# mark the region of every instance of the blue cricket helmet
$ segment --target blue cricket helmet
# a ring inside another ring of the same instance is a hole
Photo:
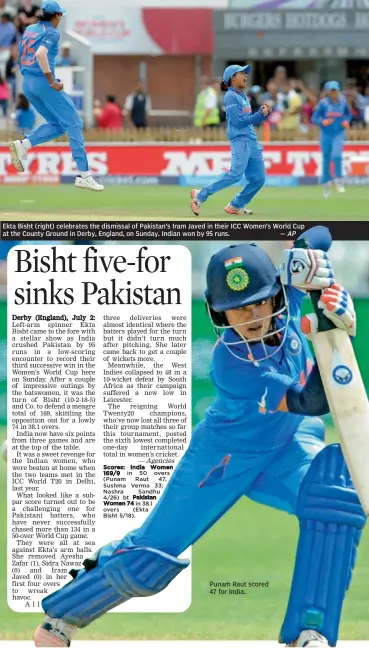
[[[240,308],[275,296],[282,290],[277,270],[268,254],[254,243],[248,244],[244,243],[224,248],[212,256],[207,267],[207,288],[205,292],[205,298],[210,308],[214,311],[220,313],[228,310]]]

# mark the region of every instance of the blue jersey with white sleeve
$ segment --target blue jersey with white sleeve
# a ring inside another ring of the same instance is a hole
[[[48,51],[48,59],[51,72],[54,77],[55,65],[55,60],[58,54],[58,47],[60,36],[59,32],[48,22],[40,22],[25,29],[19,48],[18,62],[22,75],[45,76],[38,63],[36,56],[37,51],[40,46],[46,47]]]
[[[227,443],[239,449],[241,444],[248,451],[263,452],[275,449],[287,442],[294,434],[305,417],[276,410],[287,391],[294,383],[304,384],[313,366],[313,358],[307,341],[300,329],[301,306],[304,293],[292,287],[287,287],[290,317],[286,341],[277,353],[255,365],[239,358],[247,358],[247,347],[243,344],[230,347],[231,351],[219,340],[215,347],[212,362],[211,375],[217,394],[215,401],[207,410],[204,421],[200,425],[205,433],[211,436],[215,444],[222,442],[227,434]],[[227,329],[224,335],[226,342],[234,342],[240,339],[233,329]],[[262,354],[261,344],[255,343],[252,347],[254,356],[257,360],[257,346]],[[286,323],[282,317],[280,325]]]
[[[227,128],[227,135],[230,141],[237,137],[244,136],[257,141],[257,136],[254,127],[267,119],[268,115],[264,116],[260,111],[253,113],[247,95],[243,92],[230,87],[225,94],[224,103],[224,107],[226,112]]]
[[[350,121],[351,117],[351,111],[344,96],[340,94],[337,102],[333,102],[329,96],[325,97],[321,100],[319,102],[314,111],[312,118],[313,123],[320,126],[322,133],[326,134],[335,135],[343,130],[342,121]],[[322,122],[327,119],[333,120],[332,124],[325,126]]]

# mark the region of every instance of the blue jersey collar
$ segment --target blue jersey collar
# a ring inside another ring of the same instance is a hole
[[[342,102],[342,96],[340,95],[338,95],[337,100],[337,102],[333,102],[331,98],[332,97],[328,97],[329,101],[331,104],[336,106],[341,104]]]
[[[48,21],[40,21],[39,24],[43,26],[46,29],[53,30],[57,31],[55,27]]]

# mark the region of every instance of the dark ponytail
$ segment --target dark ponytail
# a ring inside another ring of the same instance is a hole
[[[230,82],[227,84],[222,80],[220,84],[220,88],[222,92],[226,92],[228,90],[230,86]]]
[[[55,16],[55,14],[45,13],[41,8],[35,15],[36,20],[40,22],[40,21],[51,22],[51,21]]]

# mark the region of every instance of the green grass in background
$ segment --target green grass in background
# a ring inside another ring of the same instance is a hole
[[[191,607],[186,612],[179,614],[116,614],[103,617],[80,633],[81,640],[130,639],[172,640],[176,639],[203,640],[276,640],[283,620],[288,597],[298,533],[298,525],[295,518],[243,499],[215,525],[193,548],[193,598]],[[369,598],[369,532],[365,530],[351,587],[344,606],[340,639],[366,640],[369,636],[368,602]],[[0,547],[0,639],[5,640],[31,640],[34,627],[41,620],[41,614],[13,613],[6,604],[6,518],[6,465],[0,461],[0,526],[1,530]],[[269,581],[269,588],[250,589],[246,595],[210,595],[209,580],[216,581],[242,580]],[[328,441],[335,441],[335,436],[330,429]],[[4,432],[0,437],[1,443],[5,436]]]
[[[127,186],[123,187],[109,186],[101,193],[77,190],[73,185],[45,186],[3,186],[1,190],[0,219],[21,218],[32,220],[32,215],[38,219],[61,219],[77,216],[83,220],[114,218],[146,220],[196,219],[190,209],[190,189],[176,186]],[[264,187],[252,203],[252,208],[256,214],[247,220],[333,220],[369,220],[368,187],[348,187],[344,196],[333,192],[329,199],[323,200],[321,186],[306,186],[304,187]],[[223,211],[224,207],[240,189],[234,187],[214,195],[201,209],[201,219],[210,220],[229,219]]]

